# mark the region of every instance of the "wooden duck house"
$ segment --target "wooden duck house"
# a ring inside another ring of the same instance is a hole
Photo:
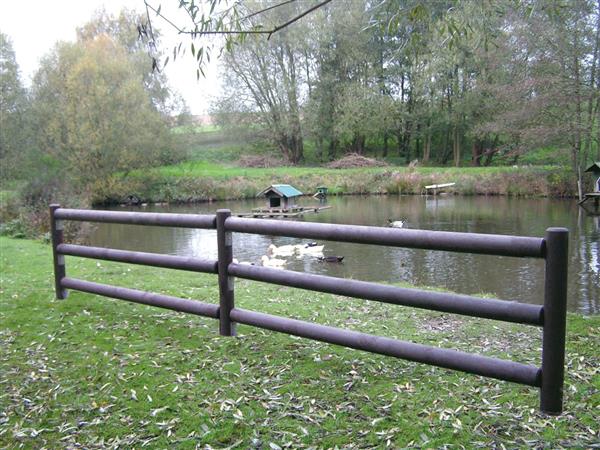
[[[600,161],[595,162],[586,169],[585,172],[591,172],[593,175],[593,192],[585,193],[582,200],[578,204],[583,205],[588,199],[593,199],[594,203],[594,208],[597,214],[600,210]]]
[[[273,184],[258,194],[259,198],[263,196],[267,199],[267,208],[271,209],[286,210],[291,209],[294,205],[296,197],[303,195],[299,190],[290,185],[284,184]]]
[[[259,193],[256,197],[264,197],[267,201],[266,208],[254,208],[251,213],[237,213],[236,215],[240,217],[253,217],[257,218],[268,217],[285,217],[285,218],[302,216],[306,213],[316,213],[321,210],[331,208],[328,206],[301,206],[296,204],[296,199],[304,194],[302,192],[290,185],[284,184],[273,184]]]
[[[594,187],[593,191],[596,193],[600,193],[600,161],[596,161],[598,162],[595,162],[587,168],[585,172],[590,172],[593,174],[594,180]]]

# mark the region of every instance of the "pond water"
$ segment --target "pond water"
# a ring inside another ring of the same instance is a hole
[[[297,220],[346,224],[386,226],[388,219],[405,219],[407,228],[431,230],[541,236],[549,226],[564,226],[570,230],[568,296],[569,310],[587,314],[600,314],[600,218],[589,216],[577,206],[575,200],[537,199],[517,199],[501,197],[469,197],[447,196],[430,197],[412,196],[329,197],[328,203],[332,208]],[[486,293],[502,299],[533,303],[543,303],[543,285],[544,261],[538,259],[503,257],[397,248],[334,242],[325,242],[324,255],[345,256],[342,264],[321,262],[311,257],[289,257],[286,269],[369,281],[404,282],[419,286],[434,286],[466,294]],[[98,223],[91,237],[90,245],[122,249],[210,258],[217,256],[216,230],[179,229]],[[277,246],[309,241],[292,238],[239,234],[234,235],[234,255],[238,260],[258,263],[271,243]],[[248,212],[254,207],[263,206],[263,200],[217,202],[203,204],[113,208],[119,210],[189,213],[213,213],[220,208],[229,208],[234,212]],[[299,203],[316,204],[309,199],[303,198]]]

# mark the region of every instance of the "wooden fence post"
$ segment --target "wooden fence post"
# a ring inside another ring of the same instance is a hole
[[[546,249],[545,285],[543,313],[544,318],[542,352],[542,383],[540,393],[540,408],[542,412],[554,415],[562,413],[563,402],[564,367],[566,324],[568,252],[568,230],[564,228],[548,228],[545,236]]]
[[[232,233],[225,230],[225,220],[231,216],[231,211],[227,209],[219,209],[216,214],[217,233],[218,255],[218,279],[220,299],[219,316],[219,331],[221,336],[235,336],[235,324],[231,322],[230,312],[234,307],[234,277],[229,275],[228,271],[228,267],[232,262],[233,256]]]
[[[55,291],[57,299],[66,299],[68,295],[68,291],[62,287],[61,280],[66,276],[65,263],[65,256],[57,253],[57,246],[63,243],[63,220],[56,220],[54,215],[56,210],[60,208],[60,204],[50,204],[50,210],[51,240],[52,245],[55,283]]]

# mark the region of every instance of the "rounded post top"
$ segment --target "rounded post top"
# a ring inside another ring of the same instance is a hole
[[[569,233],[569,229],[564,227],[550,227],[546,229],[546,233]]]
[[[48,206],[52,209],[57,209],[61,207],[62,206],[58,203],[52,203]]]
[[[552,252],[556,258],[560,253],[561,257],[567,258],[569,242],[569,229],[562,227],[549,227],[546,231],[543,248],[544,258],[548,259],[548,258]]]
[[[229,215],[231,214],[231,210],[229,209],[218,209],[216,213],[220,215],[226,214]]]

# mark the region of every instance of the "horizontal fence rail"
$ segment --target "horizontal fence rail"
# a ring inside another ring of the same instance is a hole
[[[189,228],[216,229],[216,215],[177,214],[167,213],[150,213],[111,211],[88,210],[72,209],[57,209],[54,215],[55,220],[87,221],[91,222],[142,225]]]
[[[275,220],[231,217],[226,220],[225,226],[227,230],[237,232],[316,239],[367,244],[472,253],[505,256],[542,258],[544,254],[544,239],[538,238],[483,234],[387,228],[368,226],[345,225],[318,223],[296,222],[286,222]]]
[[[217,261],[206,260],[202,259],[169,255],[130,251],[68,244],[59,244],[56,250],[59,254],[64,255],[75,256],[120,262],[124,262],[142,265],[176,269],[216,274],[218,272]]]
[[[102,284],[76,279],[64,277],[62,281],[63,287],[80,291],[109,297],[173,310],[213,318],[218,318],[218,306],[216,305],[159,294]]]
[[[235,336],[235,324],[239,323],[352,348],[518,383],[540,388],[540,410],[550,414],[561,414],[563,398],[566,309],[566,284],[568,257],[568,229],[549,227],[544,238],[385,228],[378,227],[297,222],[232,217],[230,210],[219,210],[215,215],[202,215],[65,209],[52,204],[50,208],[56,296],[65,299],[70,289],[217,319],[220,335]],[[443,292],[400,287],[355,280],[233,263],[233,232],[339,241],[343,242],[518,257],[544,258],[545,262],[544,306]],[[449,349],[434,347],[236,308],[234,298],[234,277],[373,301],[543,327],[542,362],[540,367]],[[156,226],[213,229],[217,230],[218,260],[214,260],[67,244],[63,243],[63,224],[65,220]],[[218,275],[219,305],[66,277],[65,256],[73,256],[214,274]]]
[[[492,299],[487,299],[456,294],[397,287],[375,283],[353,280],[345,280],[340,284],[339,278],[254,266],[235,264],[229,264],[229,274],[242,278],[258,281],[363,299],[373,300],[392,304],[409,306],[432,310],[533,325],[543,325],[542,306]]]
[[[539,387],[541,382],[541,370],[533,366],[453,350],[434,347],[352,331],[256,312],[243,310],[235,308],[231,312],[232,319],[237,322],[271,330],[339,345],[352,348],[456,370],[528,385]]]

